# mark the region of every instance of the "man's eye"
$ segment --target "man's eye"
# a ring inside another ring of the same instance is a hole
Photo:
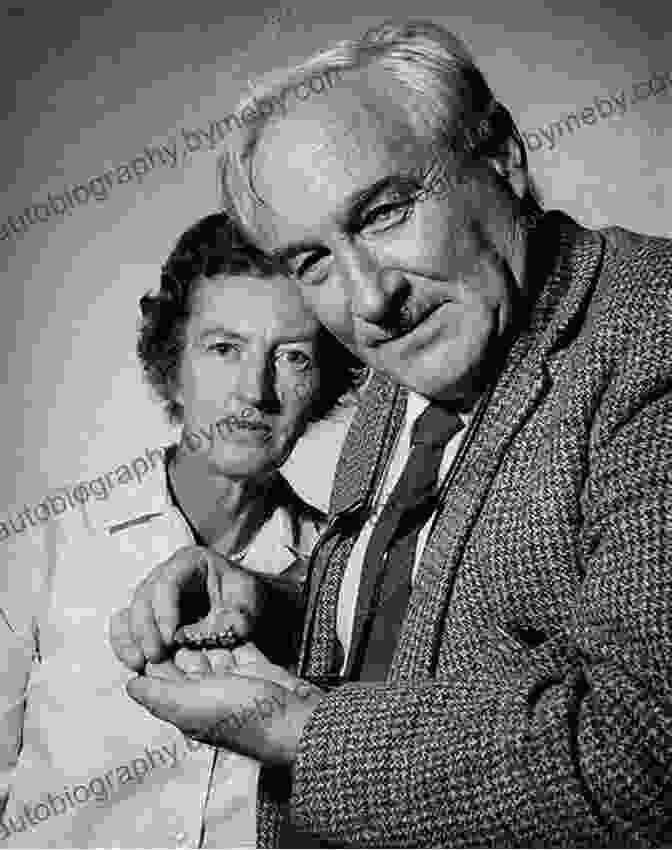
[[[314,282],[320,279],[325,273],[328,267],[328,262],[331,255],[328,250],[324,249],[312,253],[305,257],[302,261],[295,265],[292,273],[295,277],[303,282]]]
[[[284,361],[293,371],[300,372],[305,371],[312,367],[313,361],[311,356],[300,350],[287,350],[278,354],[276,361]]]
[[[413,203],[413,198],[404,198],[403,200],[382,204],[371,209],[364,217],[360,226],[360,230],[379,230],[383,231],[390,227],[402,222],[407,218],[411,210]]]

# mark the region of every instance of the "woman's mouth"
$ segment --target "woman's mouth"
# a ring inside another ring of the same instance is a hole
[[[233,435],[255,440],[256,441],[264,441],[270,439],[272,435],[272,426],[262,420],[237,417],[239,416],[229,415],[223,419],[228,431]]]

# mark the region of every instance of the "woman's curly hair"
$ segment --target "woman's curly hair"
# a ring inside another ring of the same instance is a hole
[[[141,317],[137,347],[137,352],[146,379],[162,401],[170,424],[181,424],[183,416],[182,405],[175,400],[179,384],[179,371],[185,343],[185,329],[191,314],[194,295],[203,279],[224,275],[246,275],[263,278],[286,273],[277,263],[246,239],[227,214],[219,212],[204,216],[182,234],[162,268],[158,294],[145,293],[140,300]],[[326,416],[341,402],[354,399],[354,392],[360,384],[364,375],[363,365],[327,331],[320,326],[317,339],[317,361],[321,376],[319,397],[313,404],[310,420],[315,421]]]

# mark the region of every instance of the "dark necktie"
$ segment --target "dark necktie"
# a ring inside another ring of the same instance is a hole
[[[437,505],[437,478],[445,446],[464,426],[457,414],[437,404],[430,404],[413,425],[409,457],[401,476],[380,514],[366,551],[357,601],[350,654],[345,678],[362,681],[384,681],[393,655],[411,591],[411,578],[419,532]]]

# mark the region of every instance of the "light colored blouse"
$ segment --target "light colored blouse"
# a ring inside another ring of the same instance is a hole
[[[255,811],[258,762],[221,750],[189,741],[174,727],[153,717],[128,697],[123,687],[131,675],[113,655],[108,636],[109,615],[127,604],[136,585],[152,568],[195,539],[181,511],[170,499],[164,462],[159,461],[139,485],[114,490],[108,500],[90,501],[0,544],[0,556],[5,562],[0,581],[0,710],[0,810],[7,803],[0,825],[0,845],[12,847],[196,848],[203,832],[203,846],[255,846],[256,834]],[[243,564],[255,571],[279,574],[295,560],[295,551],[308,554],[320,531],[314,512],[287,486],[288,502],[277,506],[249,546]]]

